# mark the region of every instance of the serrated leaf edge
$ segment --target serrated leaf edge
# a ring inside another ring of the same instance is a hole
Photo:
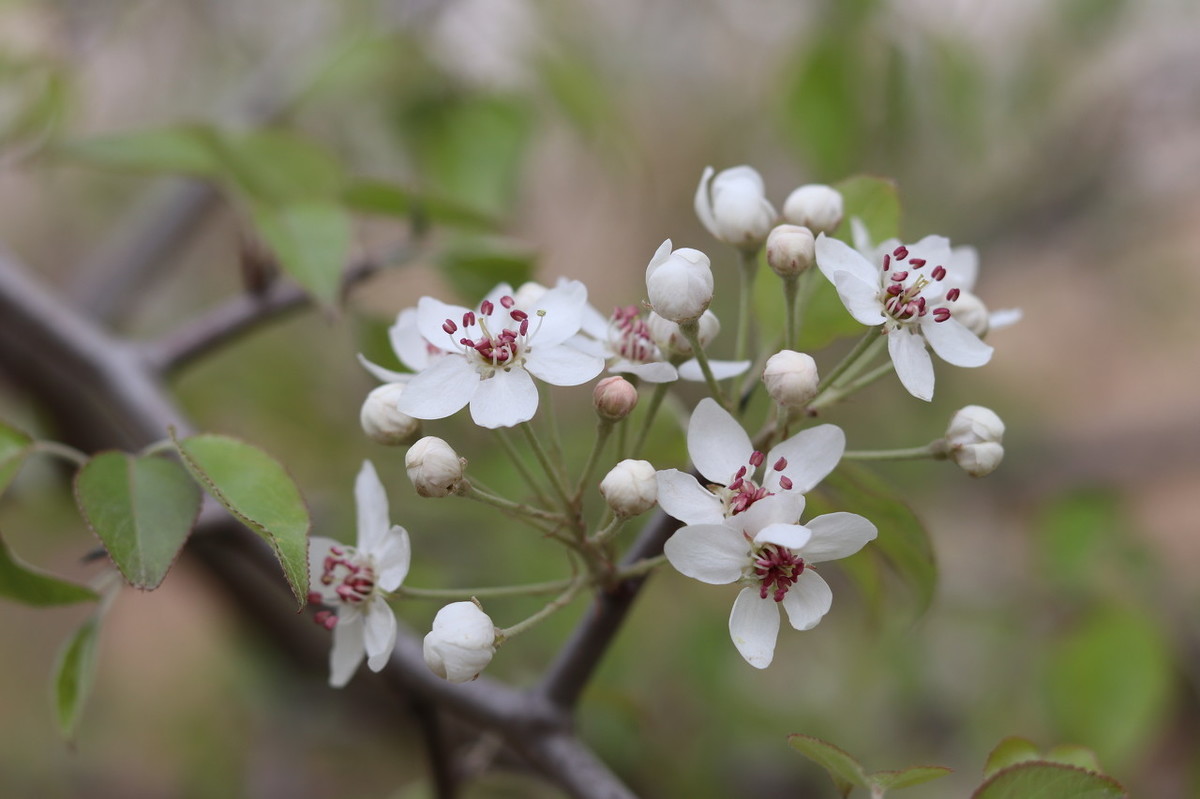
[[[1123,785],[1110,776],[1094,771],[1066,764],[1043,760],[1022,761],[995,772],[982,783],[971,795],[971,799],[978,799],[981,792],[993,785],[1000,778],[1012,772],[1033,767],[1072,771],[1092,776],[1110,784],[1114,788],[1121,792],[1121,799],[1128,799],[1128,791]]]

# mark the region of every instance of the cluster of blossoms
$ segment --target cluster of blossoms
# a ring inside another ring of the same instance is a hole
[[[369,394],[360,412],[363,431],[379,444],[406,446],[405,469],[419,497],[459,497],[489,504],[567,547],[576,568],[546,609],[506,629],[497,628],[480,603],[482,589],[438,610],[425,641],[425,660],[434,673],[453,682],[475,679],[505,642],[568,602],[583,588],[602,590],[668,561],[678,572],[705,583],[739,586],[728,624],[734,647],[752,667],[764,668],[772,662],[782,614],[796,630],[811,630],[830,610],[833,596],[820,565],[857,553],[883,532],[855,512],[837,511],[805,519],[805,497],[846,458],[921,458],[951,460],[973,477],[994,471],[1003,457],[1003,422],[989,409],[971,405],[955,413],[943,437],[923,446],[891,451],[848,451],[842,428],[812,419],[866,385],[893,372],[912,396],[931,401],[935,385],[929,349],[954,366],[979,367],[992,358],[987,333],[1018,319],[1018,311],[990,313],[974,293],[978,254],[934,235],[907,245],[893,238],[875,246],[859,219],[846,219],[842,194],[825,185],[800,186],[788,196],[777,214],[755,169],[743,166],[718,172],[706,168],[695,195],[695,213],[716,240],[733,248],[742,267],[742,295],[731,359],[714,359],[722,327],[712,309],[715,282],[709,255],[665,240],[645,268],[645,302],[622,305],[606,316],[589,305],[585,284],[565,278],[553,286],[502,284],[469,309],[427,297],[399,313],[388,335],[404,373],[362,361],[383,384]],[[449,594],[402,586],[410,564],[409,534],[389,522],[386,496],[369,462],[357,478],[358,540],[354,548],[319,537],[312,542],[313,601],[329,606],[315,618],[333,632],[331,683],[344,685],[364,657],[375,671],[387,662],[398,624],[387,600]],[[590,381],[598,431],[592,451],[576,477],[542,444],[533,423],[540,405],[539,383],[577,387]],[[529,497],[495,496],[469,477],[466,463],[444,439],[421,435],[423,424],[454,415],[466,406],[476,425],[495,431],[528,484]],[[815,357],[799,350],[802,310],[818,274],[830,282],[851,318],[868,327],[865,338],[822,376]],[[690,472],[639,456],[657,413],[678,407],[662,401],[680,380],[702,384],[709,394],[684,412]],[[623,565],[614,558],[616,537],[630,520],[656,509],[678,522],[660,557]],[[783,333],[759,334],[748,298],[760,257],[782,282],[786,324]],[[604,500],[603,517],[588,521],[584,498],[596,490]],[[517,426],[525,434],[528,451],[520,452],[504,433]],[[766,405],[765,423],[747,429],[745,417]],[[752,353],[753,340],[783,342],[778,350]],[[599,480],[596,468],[607,456],[613,464]],[[521,587],[497,586],[496,594],[518,594]],[[848,227],[851,240],[834,237]],[[541,466],[540,478],[525,460]]]

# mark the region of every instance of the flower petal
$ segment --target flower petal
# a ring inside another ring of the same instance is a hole
[[[528,372],[521,368],[513,368],[509,370],[496,370],[491,378],[479,381],[477,390],[470,403],[470,410],[473,421],[479,426],[490,429],[513,426],[533,418],[538,406],[538,394],[536,386]]]
[[[817,266],[829,281],[836,284],[835,276],[837,272],[847,272],[862,283],[875,287],[879,285],[880,267],[869,262],[863,255],[841,241],[820,233],[815,242],[815,253]]]
[[[721,524],[724,520],[723,504],[720,499],[702,487],[696,479],[691,475],[675,469],[659,471],[656,476],[658,490],[657,499],[659,506],[669,515],[689,525],[704,524]]]
[[[368,666],[373,671],[379,672],[389,660],[395,643],[397,632],[397,623],[393,611],[382,597],[376,596],[369,601],[365,613],[365,621],[363,634],[364,648],[368,658]]]
[[[718,235],[709,190],[709,184],[716,170],[711,166],[707,166],[704,170],[694,198],[694,209],[701,222],[708,232],[716,238]]]
[[[849,556],[858,552],[870,541],[877,537],[877,528],[870,521],[856,514],[844,512],[836,512],[816,517],[804,525],[811,531],[812,537],[800,553],[807,563],[819,563]]]
[[[383,383],[405,383],[413,376],[412,373],[403,373],[387,369],[372,362],[359,353],[357,356],[358,361],[366,370]]]
[[[730,635],[735,646],[746,661],[752,666],[759,669],[767,668],[772,661],[780,623],[779,612],[773,599],[760,597],[758,588],[748,587],[741,591],[735,601],[729,620]]]
[[[925,340],[910,328],[893,328],[887,333],[889,353],[900,381],[909,393],[918,398],[927,401],[932,399],[934,388],[934,376],[931,358],[925,348]]]
[[[560,344],[578,332],[583,322],[583,310],[586,306],[588,293],[586,286],[581,281],[571,280],[564,282],[545,292],[528,312],[531,330],[530,339],[535,344],[549,346]]]
[[[838,426],[830,424],[824,424],[799,432],[772,449],[766,459],[767,472],[763,482],[769,490],[779,491],[779,477],[785,475],[793,482],[790,491],[805,493],[811,490],[836,467],[845,450],[845,434]],[[783,457],[787,463],[782,471],[774,471],[773,466]]]
[[[463,317],[472,310],[462,306],[448,304],[431,297],[421,297],[417,307],[417,326],[419,334],[426,340],[442,350],[458,350],[458,340],[464,336],[475,339],[478,334],[478,324],[463,328]],[[448,319],[458,327],[455,333],[449,334],[443,329],[443,325]]]
[[[746,465],[754,449],[749,436],[737,421],[712,398],[705,398],[699,402],[689,421],[687,437],[688,451],[697,470],[708,480],[724,485],[728,483],[739,468]]]
[[[755,544],[774,544],[791,550],[798,551],[805,547],[812,537],[812,533],[804,526],[797,524],[776,523],[763,528],[755,537]]]
[[[332,633],[332,646],[330,654],[330,686],[336,688],[343,687],[351,678],[365,656],[364,641],[364,621],[362,613],[357,610],[343,606],[339,611],[337,622]]]
[[[560,386],[573,386],[582,384],[597,376],[604,369],[604,359],[583,353],[576,349],[565,345],[543,346],[540,341],[530,347],[525,362],[525,368],[535,376],[547,383]]]
[[[1003,309],[992,312],[989,316],[988,325],[990,331],[1001,329],[1017,323],[1023,317],[1023,313],[1021,309],[1012,308],[1014,309]]]
[[[431,359],[430,349],[432,345],[421,335],[418,324],[418,308],[406,308],[399,313],[395,322],[388,330],[390,344],[400,361],[412,371],[418,372],[428,367]],[[435,347],[440,351],[445,347]]]
[[[742,374],[750,367],[751,361],[730,361],[710,360],[709,365],[715,379],[722,380]],[[683,363],[678,367],[679,375],[682,379],[694,382],[702,382],[706,380],[697,360],[693,358]]]
[[[665,362],[659,362],[639,364],[624,359],[613,364],[607,371],[614,374],[630,374],[650,383],[661,383],[674,382],[680,375],[674,366]]]
[[[817,572],[810,569],[806,569],[789,589],[781,603],[792,627],[801,631],[813,629],[832,606],[832,592],[829,586]]]
[[[665,543],[664,551],[670,563],[682,574],[708,584],[726,584],[734,582],[741,577],[743,569],[750,564],[749,544],[741,534],[723,525],[701,524],[686,526],[675,532]]]
[[[925,338],[936,353],[944,360],[954,365],[964,367],[977,367],[986,364],[993,354],[993,348],[986,344],[960,322],[952,317],[943,322],[932,320],[922,323],[921,328]]]
[[[952,287],[957,287],[964,291],[973,291],[977,279],[979,267],[979,257],[978,252],[974,247],[966,246],[952,248],[949,262],[944,264],[947,271],[945,282]]]
[[[455,353],[451,353],[434,361],[430,367],[414,376],[409,381],[405,391],[397,403],[397,410],[417,419],[438,419],[447,417],[462,409],[474,396],[480,384],[480,376],[468,362],[466,357]]]
[[[879,298],[878,284],[865,282],[848,272],[839,271],[834,273],[834,283],[840,299],[853,318],[863,324],[873,326],[883,323],[885,318]]]
[[[765,497],[755,502],[745,511],[727,519],[725,523],[753,537],[764,528],[773,524],[796,524],[803,512],[805,501],[804,496],[797,492],[785,492]]]
[[[355,490],[357,525],[357,548],[360,552],[373,553],[377,548],[390,527],[388,501],[384,488],[371,461],[364,461],[355,481]]]
[[[374,557],[377,570],[377,586],[384,591],[393,591],[401,585],[406,577],[411,564],[411,545],[409,535],[402,526],[392,526],[381,542],[377,544],[375,550],[371,553]]]

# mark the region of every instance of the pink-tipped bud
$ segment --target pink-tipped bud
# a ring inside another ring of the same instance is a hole
[[[598,415],[609,421],[617,421],[626,417],[632,412],[638,401],[638,392],[631,382],[620,376],[612,376],[599,381],[594,388],[593,397],[594,406]]]
[[[807,227],[815,234],[823,233],[830,234],[840,225],[843,214],[843,199],[840,193],[829,186],[817,184],[809,184],[795,189],[787,198],[783,207],[783,215],[786,221],[792,224]]]
[[[465,463],[450,446],[447,442],[437,437],[427,436],[416,442],[407,452],[405,458],[407,473],[418,494],[423,497],[444,497],[458,492],[462,485]]]
[[[814,359],[807,354],[788,350],[782,350],[769,358],[765,366],[762,378],[767,391],[774,401],[787,408],[803,408],[815,397],[819,381],[817,369]]]
[[[799,225],[785,224],[773,228],[766,241],[766,256],[769,267],[775,274],[783,278],[796,276],[812,267],[815,262],[815,237],[810,229]]]
[[[389,383],[377,387],[369,393],[360,411],[360,423],[365,434],[372,440],[378,443],[391,446],[404,445],[410,443],[420,435],[421,421],[398,411],[397,403],[405,388],[403,383]]]
[[[644,460],[626,459],[615,465],[600,483],[600,490],[609,506],[617,516],[624,518],[635,516],[647,511],[657,503],[657,486],[656,471],[650,463]]]

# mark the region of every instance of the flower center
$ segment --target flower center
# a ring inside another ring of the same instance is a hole
[[[752,477],[754,473],[765,461],[765,454],[756,450],[751,455],[747,465],[740,467],[724,490],[726,511],[726,516],[732,516],[745,511],[756,502],[774,493],[755,483]],[[772,471],[781,472],[788,466],[786,458],[780,457],[771,467]],[[779,478],[780,487],[786,491],[793,487],[793,482],[785,475],[781,474]]]
[[[943,322],[951,317],[951,309],[946,306],[931,307],[922,293],[926,288],[945,279],[947,272],[944,266],[938,264],[927,273],[922,271],[928,265],[924,258],[913,257],[907,247],[900,245],[892,253],[883,255],[881,275],[881,300],[885,311],[895,323],[907,323],[930,314],[936,322]],[[943,296],[949,303],[957,299],[961,291],[957,288],[950,288]]]
[[[334,591],[341,602],[353,605],[358,605],[369,599],[374,592],[376,584],[376,576],[373,564],[369,556],[360,556],[354,548],[330,547],[330,553],[325,559],[320,579],[321,585],[334,587]],[[314,594],[319,602],[320,595]],[[314,598],[310,594],[310,601]]]
[[[648,324],[640,316],[639,309],[633,305],[615,308],[610,320],[609,335],[609,343],[615,353],[621,357],[633,362],[645,364],[662,360],[657,347],[653,342]]]
[[[474,358],[476,365],[487,369],[508,368],[522,363],[530,345],[531,334],[529,314],[515,307],[514,297],[506,295],[499,299],[499,307],[489,299],[480,303],[479,312],[467,311],[461,319],[462,336],[456,341],[464,355]],[[460,325],[448,317],[441,327],[452,338],[460,329]],[[544,311],[538,310],[535,315],[544,316]]]
[[[760,597],[766,599],[770,594],[776,603],[782,601],[791,586],[795,584],[806,567],[804,560],[789,549],[775,544],[767,544],[760,549],[755,557],[753,569],[755,578],[760,581]]]

